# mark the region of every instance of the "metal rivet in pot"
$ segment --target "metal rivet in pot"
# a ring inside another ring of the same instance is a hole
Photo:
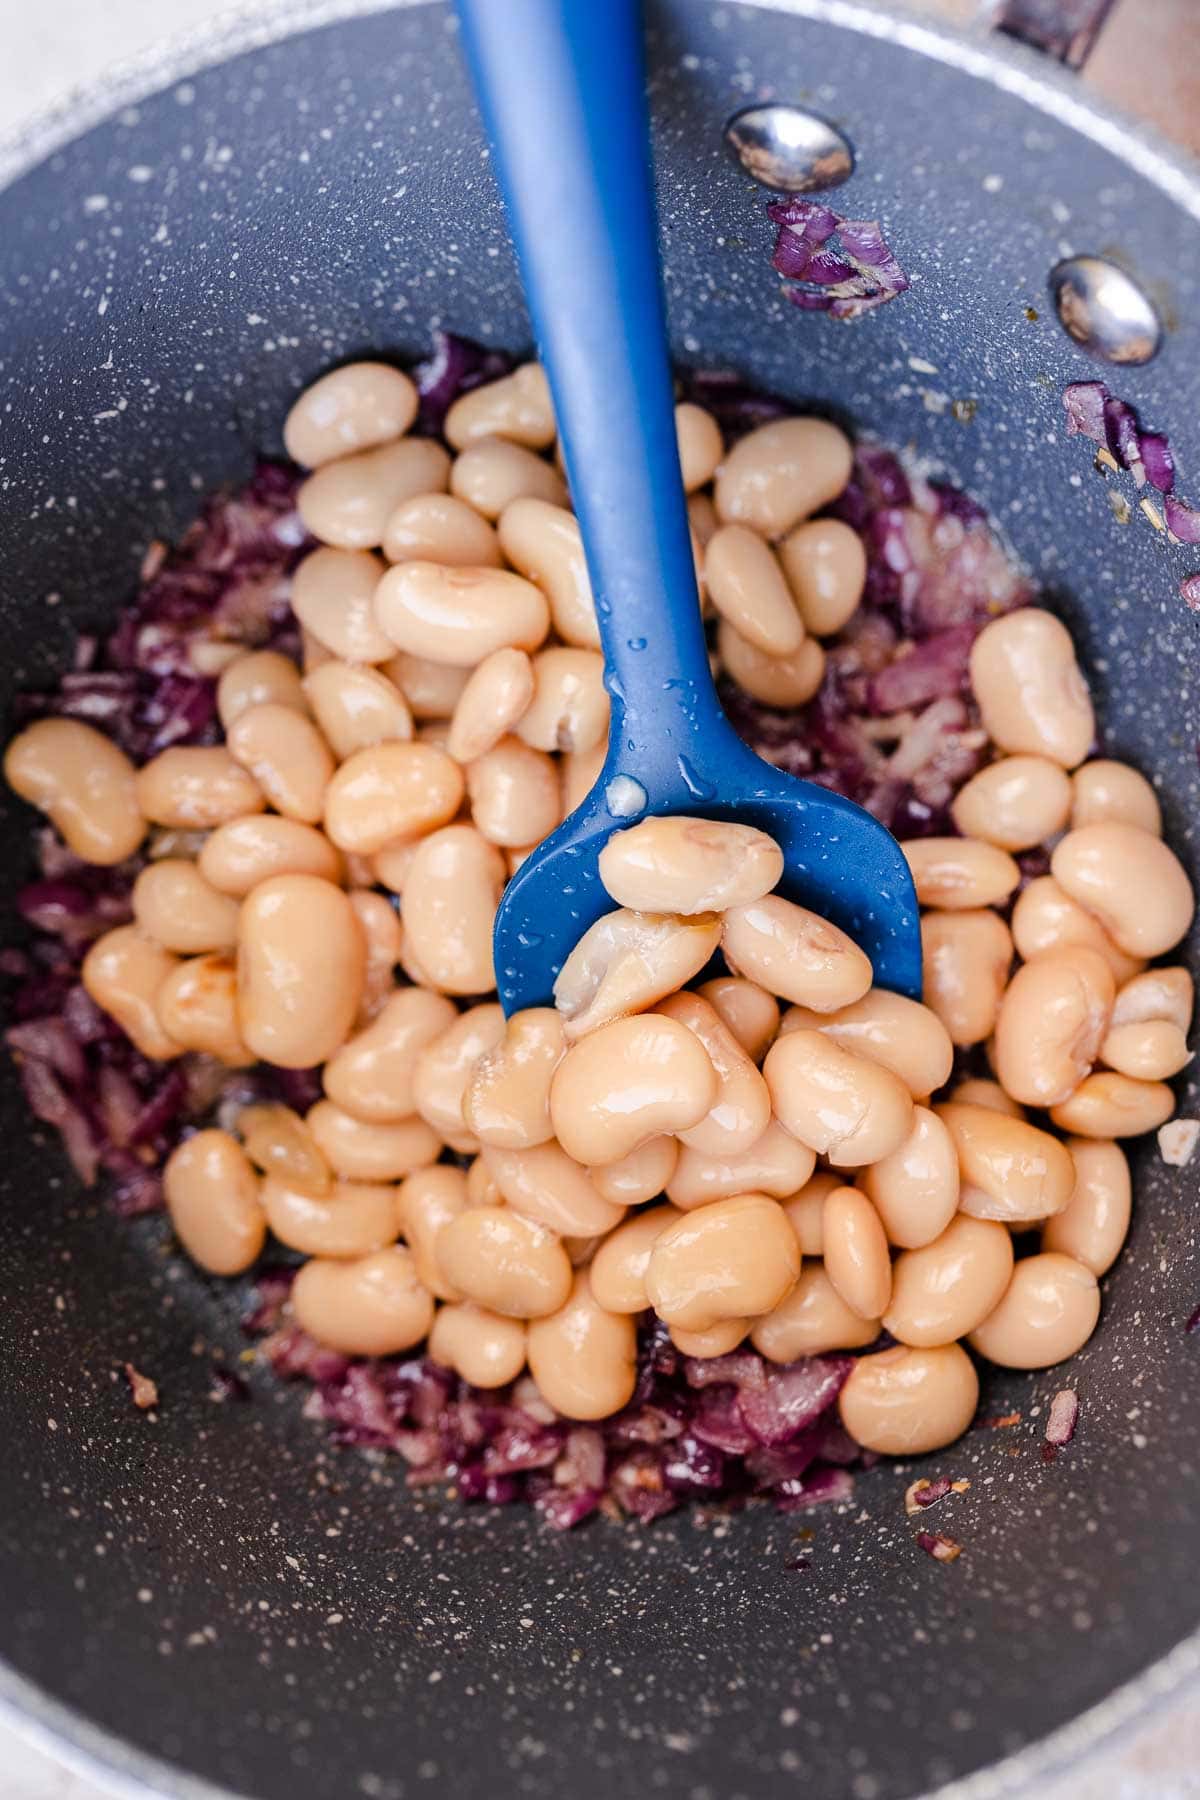
[[[824,119],[798,106],[774,102],[754,105],[735,114],[725,127],[725,141],[748,174],[765,186],[795,194],[833,189],[847,180],[854,170],[854,151],[843,133]]]
[[[1150,361],[1160,347],[1164,330],[1156,310],[1138,283],[1117,265],[1099,256],[1079,255],[1060,261],[1050,273],[1049,284],[1059,322],[1070,337],[1090,354],[1110,364],[1140,365]]]

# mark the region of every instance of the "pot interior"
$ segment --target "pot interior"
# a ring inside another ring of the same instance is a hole
[[[15,1671],[134,1749],[254,1796],[401,1795],[448,1782],[459,1797],[649,1790],[695,1797],[788,1791],[896,1800],[974,1770],[1065,1724],[1195,1630],[1200,1421],[1193,1397],[1200,1342],[1184,1329],[1200,1297],[1191,1173],[1140,1155],[1134,1232],[1106,1287],[1102,1329],[1070,1368],[993,1383],[990,1410],[1021,1409],[1019,1429],[974,1432],[926,1468],[972,1481],[949,1524],[965,1554],[946,1568],[917,1551],[894,1466],[862,1478],[852,1508],[787,1517],[760,1508],[716,1523],[680,1513],[648,1530],[597,1524],[561,1538],[518,1511],[468,1510],[405,1492],[402,1467],[333,1448],[300,1414],[300,1396],[250,1369],[251,1405],[212,1401],[210,1346],[238,1355],[240,1295],[183,1267],[160,1220],[119,1224],[34,1131],[4,1058],[0,1110],[8,1151],[1,1178],[0,1649]],[[1156,775],[1171,839],[1197,877],[1196,622],[1175,592],[1189,562],[1138,516],[1119,524],[1085,441],[1066,439],[1061,388],[1100,372],[1059,332],[1045,298],[1047,272],[1067,249],[1114,253],[1142,274],[1170,323],[1165,351],[1146,369],[1115,372],[1111,386],[1171,437],[1182,469],[1200,468],[1200,235],[1152,167],[1072,128],[1069,102],[1018,57],[1001,85],[895,38],[764,4],[658,0],[650,14],[661,214],[675,353],[684,366],[725,367],[929,457],[983,500],[1071,623],[1093,679],[1106,747]],[[414,357],[433,323],[515,349],[529,341],[517,278],[445,7],[430,3],[316,28],[180,80],[91,130],[0,194],[0,396],[5,504],[0,529],[4,699],[64,666],[75,629],[107,619],[130,589],[146,542],[179,534],[205,490],[244,479],[300,384],[337,359],[374,350]],[[798,312],[779,295],[765,195],[724,153],[723,123],[752,98],[778,96],[817,106],[851,134],[859,170],[835,202],[848,215],[880,218],[914,285],[902,298],[855,327]],[[1040,1456],[1045,1406],[1062,1385],[1082,1398],[1076,1442],[1051,1465]],[[155,1375],[165,1400],[156,1425],[134,1411],[115,1368],[128,1358]],[[3,799],[4,858],[14,886],[29,864],[29,816]]]

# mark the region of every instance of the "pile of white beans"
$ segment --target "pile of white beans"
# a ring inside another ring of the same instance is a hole
[[[505,880],[596,780],[608,740],[608,702],[581,537],[551,453],[556,429],[543,372],[531,364],[456,401],[441,444],[408,436],[418,397],[399,370],[366,362],[330,373],[299,399],[285,426],[289,453],[311,471],[297,505],[319,545],[296,570],[292,599],[304,638],[303,671],[281,654],[207,642],[225,744],[168,748],[140,769],[86,723],[45,718],[9,745],[4,773],[86,862],[113,866],[143,849],[130,923],[100,937],[83,962],[84,987],[150,1059],[200,1052],[228,1066],[322,1067],[323,1096],[306,1114],[262,1103],[184,1139],[165,1167],[166,1202],[179,1240],[202,1268],[227,1277],[251,1268],[271,1235],[303,1258],[289,1300],[296,1323],[348,1356],[387,1356],[419,1345],[470,1383],[494,1389],[529,1371],[546,1401],[569,1419],[599,1420],[631,1400],[638,1316],[654,1311],[684,1354],[710,1358],[748,1342],[772,1362],[869,1346],[886,1329],[896,1346],[858,1358],[839,1400],[846,1429],[866,1448],[905,1455],[947,1444],[971,1423],[979,1390],[971,1349],[1006,1368],[1043,1368],[1073,1354],[1089,1337],[1130,1217],[1130,1173],[1118,1141],[1163,1125],[1174,1109],[1168,1080],[1186,1064],[1193,984],[1185,968],[1158,964],[1187,932],[1194,902],[1185,870],[1163,842],[1153,787],[1129,766],[1087,758],[1095,736],[1091,702],[1063,624],[1034,607],[997,617],[975,640],[970,679],[996,757],[958,792],[953,835],[905,845],[923,912],[925,1005],[875,988],[868,958],[837,927],[781,896],[779,847],[753,828],[697,818],[646,818],[613,836],[600,861],[613,909],[585,934],[561,972],[553,1005],[505,1017],[493,1001],[492,924]],[[823,648],[859,606],[866,556],[848,525],[812,516],[839,495],[852,469],[849,441],[821,419],[775,420],[726,450],[714,418],[687,403],[676,415],[705,608],[716,612],[717,664],[765,704],[801,705],[821,683]],[[985,1044],[994,1078],[950,1082],[955,1049]],[[1051,846],[1050,873],[1023,886],[1015,852]],[[699,979],[719,950],[730,973]]]

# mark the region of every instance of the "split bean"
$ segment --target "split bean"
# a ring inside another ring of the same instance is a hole
[[[1037,1222],[1064,1210],[1074,1189],[1075,1173],[1069,1153],[1060,1140],[1021,1119],[1013,1119],[988,1107],[949,1102],[936,1108],[956,1147],[963,1190],[960,1208],[975,1217],[1010,1223]]]
[[[957,1343],[931,1348],[897,1347],[857,1359],[837,1401],[844,1429],[864,1448],[883,1454],[907,1457],[922,1454],[949,1444],[966,1430],[976,1411],[979,1389],[977,1374],[966,1352]]]
[[[238,956],[238,1013],[242,1039],[260,1059],[289,1068],[308,1068],[331,1057],[348,1037],[361,1005],[366,953],[362,929],[347,896],[330,882],[305,874],[283,874],[262,882],[246,897],[240,914]]]
[[[1115,995],[1115,982],[1109,965],[1098,952],[1083,946],[1070,946],[1036,957],[1019,968],[1003,998],[997,1016],[993,1049],[995,1071],[1002,1085],[1015,1100],[1047,1109],[1067,1099],[1091,1070],[1107,1033]]]
[[[960,789],[950,809],[955,824],[965,837],[984,841],[1010,852],[1030,849],[1057,835],[1066,825],[1072,809],[1072,781],[1061,765],[1043,756],[1011,755],[986,766]]]
[[[284,423],[284,444],[290,458],[304,467],[315,468],[336,458],[386,443],[405,434],[417,414],[418,397],[414,383],[403,372],[381,362],[363,361],[337,368],[315,381],[293,404]]]
[[[338,659],[353,663],[373,664],[386,662],[395,652],[395,646],[376,622],[373,599],[386,568],[381,558],[372,552],[322,547],[306,555],[293,574],[291,600],[293,610],[304,628]]]
[[[300,486],[296,505],[304,525],[320,542],[346,551],[374,550],[381,545],[388,520],[402,501],[419,494],[445,491],[450,471],[450,458],[441,445],[430,439],[406,439],[343,457],[322,466]]]
[[[832,922],[773,893],[758,900],[726,909],[721,924],[722,949],[735,973],[747,976],[772,993],[825,1014],[833,1012],[860,999],[872,985],[872,964],[858,946]]]
[[[896,1151],[911,1131],[913,1107],[907,1087],[888,1068],[845,1049],[819,1031],[798,1030],[778,1039],[762,1065],[777,1119],[793,1136],[819,1154],[825,1155],[834,1167],[854,1167],[872,1163]]]
[[[1100,1060],[1120,1074],[1143,1080],[1166,1080],[1181,1070],[1192,1060],[1186,1038],[1176,1025],[1164,1020],[1116,1026],[1109,1030],[1100,1048]]]
[[[608,741],[610,702],[605,685],[603,659],[596,650],[559,646],[539,651],[532,663],[533,692],[520,716],[516,735],[537,751],[588,751]]]
[[[163,1173],[164,1195],[172,1226],[191,1259],[211,1274],[229,1276],[242,1273],[256,1261],[266,1241],[266,1221],[259,1197],[259,1179],[233,1136],[218,1129],[198,1131],[178,1145],[167,1160]]]
[[[290,1292],[296,1322],[326,1347],[344,1355],[374,1357],[398,1354],[425,1339],[434,1320],[434,1299],[418,1278],[413,1258],[403,1246],[392,1245],[355,1260],[313,1257],[299,1269]]]
[[[959,1214],[930,1244],[902,1251],[893,1268],[891,1305],[882,1310],[883,1327],[902,1343],[916,1348],[947,1345],[967,1335],[991,1315],[1006,1291],[1013,1269],[1012,1236],[1003,1224]]]
[[[1190,1027],[1194,1000],[1194,983],[1189,971],[1182,967],[1158,967],[1134,976],[1118,989],[1111,1020],[1114,1026],[1158,1020],[1169,1022],[1186,1034]]]
[[[1189,879],[1176,855],[1158,838],[1136,826],[1117,821],[1087,824],[1069,833],[1057,845],[1051,859],[1051,874],[1069,896],[1096,916],[1117,947],[1132,957],[1155,957],[1173,948],[1185,935],[1193,917],[1195,902]]]
[[[991,1314],[970,1335],[970,1344],[982,1355],[1001,1367],[1024,1369],[1046,1368],[1073,1356],[1090,1338],[1099,1317],[1100,1295],[1095,1275],[1072,1257],[1055,1252],[1043,1252],[1018,1261],[1005,1294]]]
[[[1075,1137],[1066,1142],[1076,1171],[1076,1186],[1067,1208],[1045,1222],[1041,1235],[1041,1250],[1069,1255],[1099,1278],[1114,1264],[1127,1235],[1131,1214],[1132,1191],[1129,1163],[1117,1142]]]
[[[554,984],[555,1004],[562,1015],[568,1038],[574,1039],[612,1020],[647,1009],[688,983],[714,954],[721,937],[721,919],[713,914],[693,917],[660,916],[623,909],[606,914],[585,932],[565,962]]]
[[[716,475],[714,498],[720,520],[748,525],[768,538],[781,537],[802,520],[830,504],[842,492],[851,473],[854,452],[844,433],[827,421],[816,417],[776,419],[751,431],[730,449]]]
[[[762,1194],[744,1193],[699,1208],[668,1224],[652,1245],[645,1278],[647,1294],[655,1312],[668,1324],[689,1331],[706,1331],[724,1320],[757,1316],[771,1311],[793,1287],[800,1272],[800,1251],[793,1231],[779,1203]]]
[[[607,1311],[595,1299],[586,1269],[575,1272],[569,1297],[556,1313],[531,1320],[527,1328],[527,1353],[530,1370],[543,1398],[565,1417],[585,1421],[605,1418],[624,1407],[632,1397],[636,1383],[636,1327],[632,1317]]]
[[[848,525],[836,519],[820,519],[804,523],[788,534],[779,547],[779,558],[807,631],[823,638],[840,631],[854,614],[860,603],[867,573],[866,553],[861,536]]]
[[[880,1216],[889,1241],[904,1249],[919,1249],[939,1237],[950,1223],[959,1205],[960,1181],[956,1147],[944,1122],[925,1106],[915,1106],[909,1133],[895,1150],[862,1171],[862,1186]]]
[[[1073,640],[1060,620],[1040,608],[1024,607],[993,620],[976,638],[969,661],[971,683],[988,736],[1004,751],[1043,756],[1070,770],[1083,761],[1095,736],[1094,714],[1087,685],[1076,661]]]

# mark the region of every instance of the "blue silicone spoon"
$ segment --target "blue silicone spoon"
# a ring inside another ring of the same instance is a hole
[[[526,861],[508,886],[497,915],[494,943],[499,997],[506,1011],[549,1003],[556,974],[583,932],[614,905],[600,884],[596,860],[609,835],[648,814],[686,814],[747,822],[772,835],[785,853],[784,894],[840,924],[871,957],[877,984],[919,999],[922,957],[912,878],[898,843],[880,823],[841,796],[773,769],[740,740],[721,709],[711,678],[696,586],[674,424],[674,404],[654,212],[640,0],[457,0],[465,48],[490,139],[542,358],[548,374],[596,605],[612,707],[609,751],[601,775],[586,799]]]

